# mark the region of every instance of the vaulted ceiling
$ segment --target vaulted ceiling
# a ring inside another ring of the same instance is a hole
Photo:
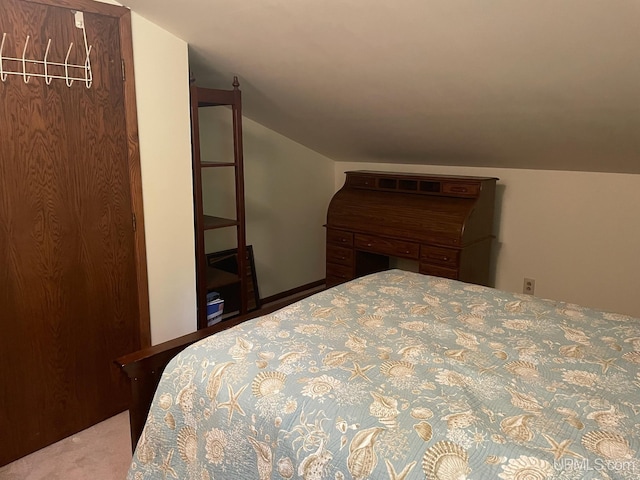
[[[640,1],[634,0],[134,0],[123,0],[132,10],[189,43],[191,67],[200,86],[230,88],[233,75],[238,75],[243,93],[244,115],[336,161],[364,161],[640,173]]]

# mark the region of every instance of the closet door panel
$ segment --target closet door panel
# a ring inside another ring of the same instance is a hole
[[[49,86],[44,78],[9,75],[0,85],[0,327],[0,459],[0,466],[94,424],[127,408],[127,384],[112,360],[140,347],[136,264],[128,158],[124,92],[121,64],[119,18],[91,13],[83,13],[94,80],[90,88],[77,80],[69,87],[64,79],[51,79]],[[43,59],[48,39],[52,38],[48,61],[64,62],[69,44],[73,42],[69,63],[84,64],[83,30],[77,27],[72,9],[16,0],[4,0],[0,14],[0,33],[7,32],[3,55],[21,56],[28,35],[27,58]],[[49,74],[64,74],[64,68],[50,67]],[[29,65],[28,72],[38,73],[38,65]],[[16,68],[5,60],[3,68]]]

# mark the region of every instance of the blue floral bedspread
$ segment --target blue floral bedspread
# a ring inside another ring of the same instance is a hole
[[[640,319],[398,270],[366,276],[315,295],[274,313],[242,324],[192,345],[171,361],[162,378],[128,474],[128,479],[310,479],[426,479],[431,480],[494,479],[517,480],[567,479],[640,479]]]

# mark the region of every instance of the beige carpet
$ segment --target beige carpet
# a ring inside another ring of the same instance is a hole
[[[0,480],[124,480],[131,460],[131,453],[128,412],[124,412],[116,416],[68,438],[0,468]]]

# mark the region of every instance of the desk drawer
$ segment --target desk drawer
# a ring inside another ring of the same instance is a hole
[[[476,183],[448,183],[444,182],[442,186],[442,192],[448,194],[454,194],[460,196],[464,196],[475,197],[479,195],[480,189],[480,184]]]
[[[349,266],[353,265],[353,249],[337,246],[338,245],[327,244],[326,259],[327,263],[332,263]]]
[[[327,244],[341,245],[346,246],[353,246],[353,233],[343,231],[329,228],[327,231]]]
[[[452,279],[456,280],[459,279],[458,270],[441,267],[439,266],[423,264],[421,263],[419,267],[419,273],[423,274],[430,275]]]
[[[455,269],[457,269],[459,261],[459,251],[454,249],[422,245],[420,252],[420,261],[423,263],[435,264]]]
[[[353,268],[350,266],[336,264],[330,263],[326,263],[326,277],[331,278],[340,279],[341,282],[353,279],[354,277]]]
[[[418,259],[419,253],[419,244],[380,237],[359,234],[355,234],[355,247],[358,249],[381,254],[406,258]]]

